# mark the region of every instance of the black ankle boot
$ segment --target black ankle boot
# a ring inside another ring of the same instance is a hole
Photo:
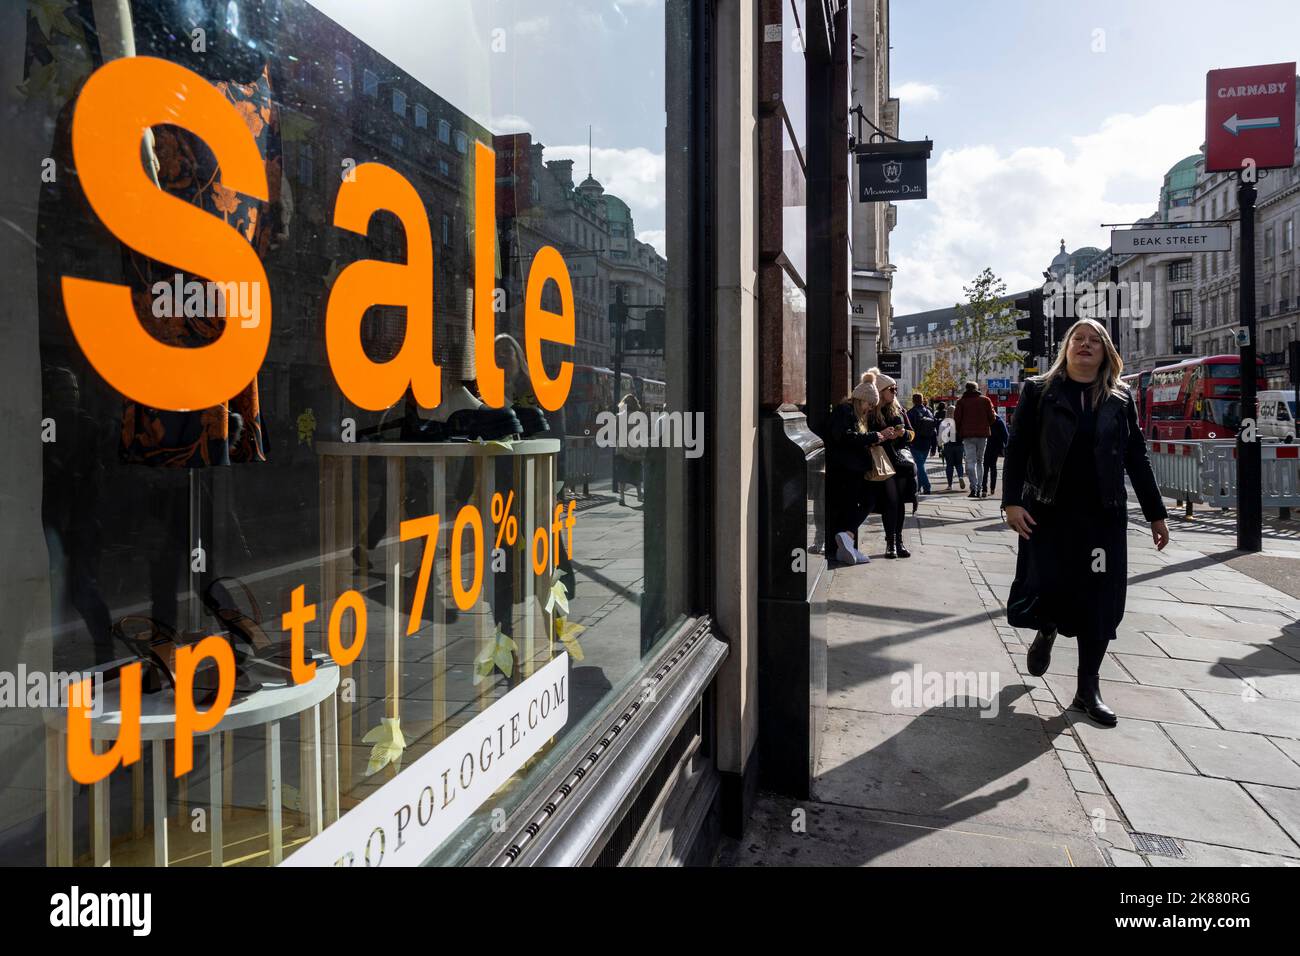
[[[1051,653],[1056,635],[1055,630],[1049,631],[1039,630],[1029,649],[1027,657],[1027,669],[1032,676],[1040,677],[1045,674],[1050,664]]]
[[[893,534],[886,532],[886,548],[885,557],[889,559],[894,559],[898,557],[896,550],[895,538]]]
[[[894,536],[895,546],[895,550],[899,558],[909,558],[911,553],[903,544],[901,531]]]
[[[1099,687],[1099,678],[1096,674],[1088,677],[1079,674],[1078,681],[1078,689],[1072,705],[1082,710],[1094,721],[1103,726],[1115,726],[1117,722],[1117,716],[1114,711],[1105,704],[1101,697]]]

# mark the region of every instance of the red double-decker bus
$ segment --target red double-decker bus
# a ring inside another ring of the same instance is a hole
[[[1148,409],[1145,429],[1150,438],[1194,440],[1234,437],[1243,417],[1241,406],[1241,368],[1238,355],[1225,354],[1192,359],[1153,370],[1146,396]],[[1257,389],[1267,389],[1267,384],[1262,361],[1257,360]]]
[[[1126,384],[1133,393],[1141,429],[1144,434],[1153,434],[1150,430],[1150,396],[1149,392],[1152,374],[1150,369],[1121,376],[1121,381]]]

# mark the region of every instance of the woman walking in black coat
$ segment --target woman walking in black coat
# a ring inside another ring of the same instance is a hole
[[[1057,633],[1076,637],[1078,644],[1078,684],[1073,704],[1101,725],[1112,726],[1118,719],[1100,695],[1099,669],[1124,613],[1127,582],[1127,507],[1124,477],[1127,471],[1158,550],[1168,544],[1167,516],[1138,422],[1134,398],[1119,380],[1123,364],[1104,326],[1085,318],[1070,327],[1049,372],[1025,382],[1011,427],[1004,468],[1003,506],[1008,524],[1020,537],[1016,574],[1008,599],[1007,616],[1011,625],[1039,630],[1028,652],[1028,671],[1038,677],[1046,672]]]

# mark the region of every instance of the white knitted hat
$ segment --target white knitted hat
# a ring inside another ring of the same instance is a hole
[[[896,380],[874,368],[863,375],[872,374],[875,376],[875,382],[878,389],[882,391],[889,388],[896,388],[897,384]]]
[[[870,372],[862,374],[860,383],[852,390],[852,399],[864,401],[869,405],[873,407],[879,404],[880,399],[879,392],[875,384],[876,376]]]

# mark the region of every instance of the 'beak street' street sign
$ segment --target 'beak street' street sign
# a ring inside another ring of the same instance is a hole
[[[865,143],[857,147],[859,202],[880,202],[927,198],[927,163],[932,147],[931,140],[913,142]]]

